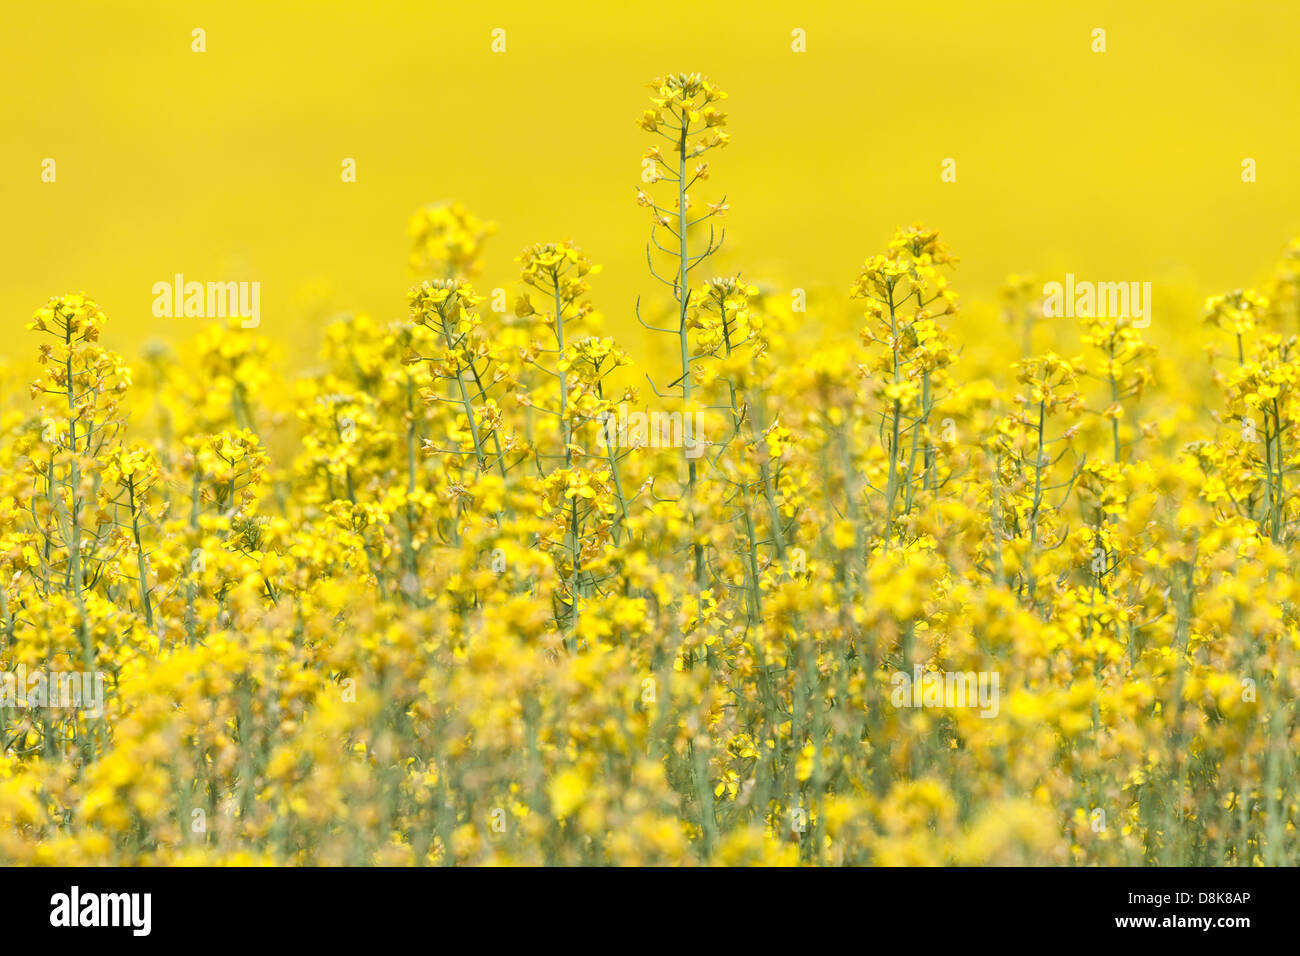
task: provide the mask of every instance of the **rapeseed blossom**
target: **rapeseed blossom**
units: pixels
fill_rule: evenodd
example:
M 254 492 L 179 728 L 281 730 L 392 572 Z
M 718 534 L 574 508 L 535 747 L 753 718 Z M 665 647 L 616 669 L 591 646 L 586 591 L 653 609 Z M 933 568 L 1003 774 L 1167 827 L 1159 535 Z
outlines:
M 980 358 L 963 354 L 973 331 L 950 283 L 960 263 L 933 228 L 905 226 L 846 277 L 856 336 L 822 314 L 819 334 L 772 288 L 737 271 L 710 275 L 728 204 L 703 156 L 729 143 L 721 89 L 693 72 L 656 80 L 638 127 L 654 139 L 637 202 L 651 211 L 645 315 L 673 354 L 668 376 L 603 330 L 599 266 L 572 240 L 539 241 L 520 252 L 511 311 L 487 306 L 490 225 L 455 203 L 427 207 L 412 218 L 408 312 L 390 323 L 352 314 L 323 329 L 317 365 L 286 385 L 277 352 L 252 328 L 212 325 L 184 358 L 155 353 L 135 366 L 107 348 L 113 326 L 84 293 L 56 296 L 35 312 L 37 378 L 0 413 L 0 678 L 36 670 L 103 674 L 105 706 L 0 705 L 0 861 L 33 864 L 643 864 L 1278 864 L 1295 859 L 1300 626 L 1294 549 L 1300 524 L 1296 245 L 1288 247 L 1268 289 L 1213 296 L 1195 335 L 1162 346 L 1122 317 L 1046 321 L 1029 280 L 1013 276 L 1005 296 L 1006 347 Z M 608 421 L 631 410 L 678 423 L 678 442 L 610 442 Z M 965 679 L 1002 697 L 983 710 L 949 694 Z M 926 689 L 911 707 L 890 702 L 898 674 Z

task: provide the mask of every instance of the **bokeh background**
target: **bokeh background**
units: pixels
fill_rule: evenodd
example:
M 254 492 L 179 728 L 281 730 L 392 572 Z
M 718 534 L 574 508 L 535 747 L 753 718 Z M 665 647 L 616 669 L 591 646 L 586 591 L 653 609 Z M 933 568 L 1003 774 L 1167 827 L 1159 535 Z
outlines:
M 656 292 L 643 260 L 648 217 L 633 201 L 648 136 L 633 125 L 656 74 L 699 69 L 729 92 L 731 146 L 713 155 L 710 199 L 725 191 L 730 207 L 726 254 L 714 267 L 783 287 L 807 288 L 813 314 L 846 314 L 846 292 L 864 256 L 883 247 L 896 226 L 919 220 L 940 229 L 962 261 L 953 281 L 968 307 L 966 336 L 997 319 L 990 303 L 1007 273 L 1153 282 L 1160 305 L 1255 282 L 1300 226 L 1300 71 L 1296 58 L 1300 5 L 1278 2 L 831 2 L 477 3 L 224 0 L 209 2 L 7 2 L 0 13 L 0 357 L 32 350 L 23 325 L 50 294 L 83 290 L 99 299 L 113 321 L 112 347 L 128 353 L 145 338 L 187 339 L 197 320 L 153 318 L 151 284 L 173 277 L 262 282 L 262 334 L 279 340 L 292 360 L 311 361 L 321 325 L 338 312 L 360 310 L 385 319 L 403 314 L 408 285 L 406 219 L 421 204 L 453 197 L 497 224 L 480 284 L 515 289 L 514 257 L 527 242 L 572 238 L 605 267 L 592 293 L 612 332 L 631 336 L 635 296 Z M 342 158 L 356 158 L 358 183 L 341 182 Z M 1257 160 L 1258 182 L 1241 182 L 1242 158 Z M 40 182 L 43 158 L 57 160 L 57 183 Z M 940 182 L 943 158 L 957 160 L 957 183 Z M 192 28 L 206 29 L 207 53 L 191 52 Z M 1091 30 L 1107 30 L 1107 53 L 1091 52 Z M 792 29 L 806 30 L 807 53 L 791 52 Z M 492 29 L 506 29 L 506 53 L 491 52 Z

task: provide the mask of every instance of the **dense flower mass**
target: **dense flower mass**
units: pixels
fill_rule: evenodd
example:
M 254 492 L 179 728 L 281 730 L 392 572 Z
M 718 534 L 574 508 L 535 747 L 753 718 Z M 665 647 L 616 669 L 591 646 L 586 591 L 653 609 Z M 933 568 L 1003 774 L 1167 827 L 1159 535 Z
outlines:
M 409 314 L 387 325 L 357 313 L 325 328 L 317 364 L 288 385 L 261 329 L 213 325 L 181 357 L 155 351 L 132 367 L 99 343 L 112 337 L 102 309 L 84 294 L 56 296 L 35 313 L 39 374 L 0 414 L 0 862 L 48 864 L 1279 864 L 1296 859 L 1300 626 L 1295 550 L 1300 527 L 1299 246 L 1288 249 L 1270 287 L 1213 296 L 1178 354 L 1165 355 L 1125 316 L 1045 320 L 1030 279 L 1012 276 L 1003 301 L 1010 352 L 963 354 L 972 340 L 948 280 L 958 262 L 933 229 L 906 227 L 846 279 L 860 335 L 841 335 L 832 316 L 737 275 L 709 275 L 726 199 L 692 207 L 689 192 L 711 175 L 700 155 L 727 143 L 721 91 L 697 73 L 657 80 L 639 128 L 654 138 L 636 201 L 652 211 L 646 260 L 661 289 L 636 314 L 666 345 L 668 374 L 602 334 L 597 265 L 572 241 L 538 243 L 522 251 L 512 303 L 497 308 L 475 287 L 492 227 L 456 204 L 428 207 L 413 217 Z

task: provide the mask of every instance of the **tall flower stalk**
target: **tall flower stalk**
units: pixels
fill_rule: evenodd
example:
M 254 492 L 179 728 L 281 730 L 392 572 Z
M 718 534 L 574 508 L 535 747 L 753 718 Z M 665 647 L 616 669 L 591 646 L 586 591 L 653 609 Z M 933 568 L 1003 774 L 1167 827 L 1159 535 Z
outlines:
M 670 193 L 666 202 L 639 188 L 636 201 L 651 211 L 651 236 L 646 248 L 648 266 L 653 277 L 671 289 L 676 305 L 676 328 L 663 328 L 642 323 L 648 329 L 677 336 L 678 377 L 667 386 L 680 389 L 683 416 L 693 412 L 693 356 L 690 335 L 691 273 L 722 246 L 726 233 L 714 222 L 728 212 L 725 196 L 717 202 L 706 204 L 702 213 L 692 215 L 691 188 L 709 178 L 709 164 L 699 159 L 712 150 L 727 145 L 726 114 L 714 105 L 728 96 L 699 73 L 681 73 L 653 81 L 652 109 L 645 110 L 637 123 L 640 128 L 665 140 L 667 147 L 654 146 L 643 155 L 643 181 L 652 186 L 668 182 Z M 685 477 L 683 484 L 684 505 L 693 529 L 696 525 L 693 502 L 698 475 L 695 459 L 683 454 Z M 691 541 L 696 587 L 703 587 L 705 575 L 703 548 L 698 540 Z M 708 226 L 708 237 L 699 245 L 692 246 L 692 231 Z M 662 271 L 655 263 L 656 256 L 667 259 L 668 267 Z

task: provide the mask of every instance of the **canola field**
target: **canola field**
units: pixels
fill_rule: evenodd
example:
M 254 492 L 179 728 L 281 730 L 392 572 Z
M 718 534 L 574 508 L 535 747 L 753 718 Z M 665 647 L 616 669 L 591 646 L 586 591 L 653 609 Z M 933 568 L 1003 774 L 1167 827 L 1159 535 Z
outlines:
M 283 348 L 237 308 L 176 349 L 125 350 L 92 290 L 58 290 L 31 318 L 40 351 L 5 368 L 0 447 L 0 861 L 8 864 L 529 865 L 1280 865 L 1297 861 L 1300 474 L 1300 243 L 1284 247 L 1257 287 L 1228 290 L 1155 323 L 1142 285 L 1011 276 L 1001 294 L 998 332 L 965 321 L 958 250 L 930 225 L 911 224 L 842 255 L 862 264 L 842 277 L 853 315 L 850 333 L 801 291 L 718 268 L 729 210 L 722 159 L 740 164 L 743 142 L 730 143 L 726 92 L 693 72 L 656 79 L 640 116 L 642 180 L 625 213 L 647 251 L 636 348 L 608 332 L 599 265 L 565 235 L 516 251 L 496 247 L 495 226 L 458 202 L 433 203 L 411 216 L 408 312 L 392 320 L 353 312 L 322 327 L 316 359 L 292 373 Z M 160 291 L 203 312 L 216 289 Z M 514 256 L 515 278 L 500 288 L 483 280 L 487 262 L 501 275 Z

